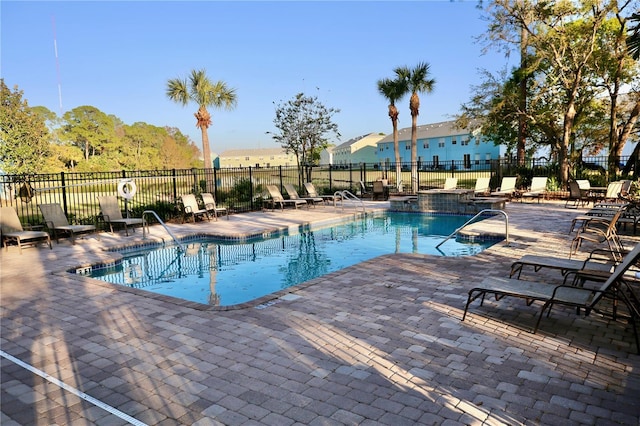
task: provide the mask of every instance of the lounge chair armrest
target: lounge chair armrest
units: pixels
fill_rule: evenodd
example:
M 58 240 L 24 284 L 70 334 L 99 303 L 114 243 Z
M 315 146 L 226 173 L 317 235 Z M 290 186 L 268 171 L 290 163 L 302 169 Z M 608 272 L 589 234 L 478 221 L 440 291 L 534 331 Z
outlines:
M 559 291 L 566 288 L 571 289 L 571 291 L 581 291 L 591 293 L 593 294 L 598 293 L 602 293 L 602 290 L 598 289 L 590 288 L 579 287 L 572 285 L 563 284 L 561 285 L 557 285 L 554 289 L 552 293 L 551 300 L 555 299 Z M 596 276 L 594 273 L 593 277 L 595 278 Z M 606 282 L 606 277 L 605 280 Z
M 624 251 L 612 250 L 604 248 L 597 248 L 590 251 L 589 255 L 585 261 L 586 262 L 590 260 L 607 260 L 616 261 L 628 254 L 628 251 Z
M 611 273 L 607 273 L 606 271 L 584 270 L 578 270 L 574 271 L 571 271 L 566 274 L 564 278 L 563 286 L 568 287 L 579 288 L 583 288 L 577 286 L 578 283 L 583 284 L 587 281 L 599 282 L 600 283 L 604 282 L 610 277 Z M 573 284 L 567 284 L 569 281 L 569 277 L 573 277 Z M 594 291 L 594 289 L 590 288 L 584 288 L 585 291 Z
M 608 228 L 604 229 L 596 227 L 588 227 L 586 228 L 580 228 L 576 234 L 576 238 L 583 234 L 596 234 L 605 237 L 608 235 Z

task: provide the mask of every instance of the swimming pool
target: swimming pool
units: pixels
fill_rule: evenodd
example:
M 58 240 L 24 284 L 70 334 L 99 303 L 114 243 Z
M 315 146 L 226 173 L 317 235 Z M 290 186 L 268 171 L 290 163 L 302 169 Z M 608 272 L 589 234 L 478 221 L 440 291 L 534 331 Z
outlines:
M 202 238 L 184 242 L 185 251 L 176 246 L 164 246 L 124 251 L 122 260 L 108 267 L 92 269 L 88 276 L 96 279 L 204 304 L 219 306 L 230 306 L 245 303 L 383 254 L 398 253 L 416 253 L 452 256 L 473 255 L 492 245 L 495 241 L 478 243 L 460 242 L 450 239 L 437 250 L 435 246 L 470 218 L 463 216 L 442 216 L 407 213 L 388 212 L 381 215 L 370 215 L 353 221 L 320 228 L 307 227 L 296 233 L 251 241 L 231 242 L 213 238 Z

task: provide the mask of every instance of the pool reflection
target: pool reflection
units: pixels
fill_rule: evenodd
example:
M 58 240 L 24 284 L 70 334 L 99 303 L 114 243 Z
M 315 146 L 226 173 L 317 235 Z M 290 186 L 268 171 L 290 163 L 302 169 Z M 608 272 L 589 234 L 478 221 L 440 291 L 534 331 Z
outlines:
M 109 282 L 151 291 L 196 302 L 219 306 L 229 306 L 249 301 L 310 280 L 340 269 L 383 254 L 405 252 L 438 254 L 433 248 L 442 239 L 441 235 L 447 235 L 465 221 L 465 217 L 441 217 L 437 220 L 432 216 L 399 214 L 392 216 L 368 218 L 337 226 L 302 232 L 259 241 L 228 243 L 207 239 L 186 243 L 183 251 L 176 246 L 160 247 L 145 251 L 123 253 L 123 259 L 116 267 L 94 270 L 92 277 Z M 452 243 L 452 255 L 464 255 L 476 253 L 489 245 Z

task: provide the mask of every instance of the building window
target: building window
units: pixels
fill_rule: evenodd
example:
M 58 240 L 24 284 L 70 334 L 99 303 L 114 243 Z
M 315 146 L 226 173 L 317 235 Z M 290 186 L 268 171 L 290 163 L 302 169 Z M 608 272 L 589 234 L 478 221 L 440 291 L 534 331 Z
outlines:
M 464 168 L 469 169 L 471 168 L 471 159 L 470 154 L 464 154 L 463 159 L 464 164 Z
M 477 165 L 481 164 L 480 163 L 480 154 L 475 154 L 474 159 L 474 163 Z
M 245 158 L 246 161 L 249 161 L 250 159 L 249 155 L 248 157 L 247 155 Z
M 475 140 L 475 145 L 479 145 L 480 144 L 480 140 L 478 139 Z
M 424 142 L 423 144 L 423 148 L 425 149 L 429 149 L 429 144 L 428 142 Z
M 457 144 L 457 140 L 456 137 L 452 137 L 452 145 L 456 145 Z
M 439 169 L 439 156 L 435 155 L 433 157 L 433 168 L 437 169 L 438 167 Z
M 445 143 L 444 141 L 440 141 L 438 144 L 439 149 L 440 148 L 444 148 L 445 147 Z
M 411 146 L 408 142 L 406 145 L 405 143 L 405 150 L 411 150 Z
M 463 140 L 462 139 L 461 144 L 463 146 L 468 146 L 469 144 L 469 140 L 468 138 Z
M 490 164 L 491 162 L 491 154 L 487 153 L 485 156 L 485 162 L 486 164 Z

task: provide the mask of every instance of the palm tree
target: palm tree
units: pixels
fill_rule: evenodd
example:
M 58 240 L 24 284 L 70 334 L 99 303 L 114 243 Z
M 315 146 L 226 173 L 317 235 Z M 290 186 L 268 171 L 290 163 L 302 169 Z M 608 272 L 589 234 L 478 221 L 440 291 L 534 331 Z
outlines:
M 408 90 L 406 80 L 402 79 L 393 80 L 385 77 L 377 82 L 378 91 L 389 101 L 388 114 L 392 122 L 393 130 L 393 136 L 395 157 L 396 173 L 396 182 L 398 192 L 403 192 L 402 183 L 402 173 L 399 146 L 398 145 L 398 129 L 397 125 L 399 112 L 394 104 L 401 99 Z
M 417 153 L 417 120 L 419 113 L 420 101 L 418 93 L 422 92 L 429 93 L 432 91 L 435 84 L 435 79 L 428 79 L 430 65 L 425 62 L 421 62 L 415 68 L 411 69 L 405 66 L 397 68 L 395 72 L 399 80 L 404 80 L 407 85 L 407 92 L 411 92 L 410 103 L 410 108 L 412 119 L 411 154 L 411 186 L 413 194 L 418 191 L 418 176 Z
M 166 95 L 172 100 L 185 106 L 191 101 L 197 103 L 199 107 L 198 111 L 194 114 L 197 120 L 196 127 L 201 129 L 202 136 L 203 154 L 205 168 L 212 168 L 212 163 L 211 154 L 208 136 L 208 128 L 212 123 L 211 116 L 206 107 L 224 108 L 230 110 L 236 105 L 237 101 L 235 89 L 228 88 L 227 84 L 222 81 L 213 82 L 207 77 L 205 69 L 202 70 L 192 70 L 188 80 L 179 78 L 171 79 L 167 82 L 167 86 Z
M 630 34 L 627 38 L 627 44 L 629 51 L 633 58 L 637 60 L 640 59 L 640 13 L 635 13 L 628 19 L 636 24 L 629 29 Z

